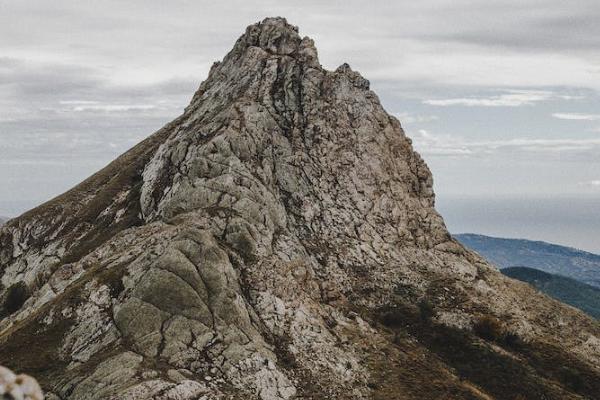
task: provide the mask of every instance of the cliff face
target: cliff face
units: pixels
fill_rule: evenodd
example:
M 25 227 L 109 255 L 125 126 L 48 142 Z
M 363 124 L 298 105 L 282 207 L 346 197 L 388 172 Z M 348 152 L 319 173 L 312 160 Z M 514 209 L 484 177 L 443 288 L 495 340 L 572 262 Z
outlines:
M 366 79 L 345 64 L 331 73 L 320 66 L 314 44 L 283 19 L 275 18 L 250 26 L 222 62 L 216 63 L 182 115 L 71 191 L 10 222 L 0 230 L 1 301 L 0 362 L 36 377 L 52 399 L 142 399 L 441 398 L 514 398 L 520 394 L 560 399 L 583 398 L 596 391 L 600 356 L 599 326 L 592 320 L 505 277 L 452 239 L 435 209 L 431 174 L 396 120 L 385 112 Z M 562 361 L 569 363 L 569 373 L 549 367 Z

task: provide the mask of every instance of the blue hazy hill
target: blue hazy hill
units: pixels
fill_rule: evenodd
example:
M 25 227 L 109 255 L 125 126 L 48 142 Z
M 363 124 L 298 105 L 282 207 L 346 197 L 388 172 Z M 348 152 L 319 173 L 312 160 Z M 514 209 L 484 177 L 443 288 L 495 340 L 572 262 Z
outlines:
M 465 246 L 475 251 L 501 269 L 516 266 L 523 266 L 540 270 L 551 274 L 555 274 L 574 279 L 600 289 L 600 255 L 595 254 L 572 248 L 539 241 L 500 238 L 468 233 L 453 236 Z

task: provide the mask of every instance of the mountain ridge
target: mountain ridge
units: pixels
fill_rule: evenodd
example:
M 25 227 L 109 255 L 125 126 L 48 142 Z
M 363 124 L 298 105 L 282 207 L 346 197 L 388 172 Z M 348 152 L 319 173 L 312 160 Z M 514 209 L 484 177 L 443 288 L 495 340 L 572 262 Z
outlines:
M 571 247 L 558 245 L 542 241 L 536 241 L 524 239 L 499 238 L 490 236 L 469 233 L 452 235 L 464 245 L 479 253 L 491 262 L 502 268 L 517 266 L 525 266 L 538 269 L 550 273 L 569 277 L 596 287 L 600 287 L 600 255 L 595 254 Z
M 537 289 L 551 297 L 577 308 L 598 319 L 600 318 L 600 289 L 573 279 L 559 275 L 551 274 L 533 268 L 520 266 L 521 267 L 508 267 L 501 270 L 502 273 L 514 279 L 517 279 L 530 284 Z
M 599 328 L 594 320 L 500 274 L 482 258 L 467 250 L 451 237 L 435 208 L 432 175 L 395 118 L 386 113 L 366 79 L 345 64 L 331 72 L 321 68 L 314 43 L 281 18 L 269 18 L 248 27 L 222 61 L 215 63 L 182 115 L 72 190 L 14 220 L 0 229 L 1 304 L 0 361 L 36 377 L 52 399 L 250 399 L 273 400 L 300 398 L 379 399 L 430 399 L 450 396 L 464 399 L 525 398 L 580 399 L 598 392 Z M 500 327 L 487 336 L 482 328 L 490 321 Z M 569 364 L 568 375 L 556 368 Z

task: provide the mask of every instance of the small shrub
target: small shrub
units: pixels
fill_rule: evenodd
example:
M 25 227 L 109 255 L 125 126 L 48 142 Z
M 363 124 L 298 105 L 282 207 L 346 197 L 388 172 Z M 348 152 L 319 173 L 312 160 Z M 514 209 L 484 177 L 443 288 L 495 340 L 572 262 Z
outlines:
M 376 390 L 379 386 L 376 382 L 372 381 L 370 381 L 367 383 L 367 387 L 373 390 Z
M 406 321 L 404 314 L 401 310 L 397 309 L 391 309 L 386 312 L 381 318 L 381 322 L 386 326 L 390 328 L 396 328 L 402 326 Z
M 290 350 L 291 340 L 289 336 L 283 335 L 274 336 L 273 341 L 274 346 L 277 357 L 282 366 L 287 369 L 292 369 L 297 367 L 297 361 L 294 354 Z
M 514 332 L 510 331 L 508 331 L 504 333 L 503 341 L 507 346 L 515 348 L 521 346 L 523 343 L 522 339 Z
M 6 315 L 10 315 L 14 313 L 20 309 L 29 297 L 28 288 L 22 281 L 11 286 L 7 291 L 3 306 Z
M 490 316 L 482 316 L 475 321 L 473 329 L 476 334 L 480 337 L 486 340 L 495 341 L 500 341 L 504 338 L 505 334 L 504 328 L 501 322 L 497 318 Z
M 585 387 L 584 379 L 578 370 L 566 366 L 561 368 L 560 374 L 563 382 L 569 387 L 576 391 L 580 390 Z
M 419 301 L 418 306 L 421 320 L 424 322 L 430 322 L 432 318 L 436 317 L 436 312 L 432 304 L 426 299 L 423 299 Z

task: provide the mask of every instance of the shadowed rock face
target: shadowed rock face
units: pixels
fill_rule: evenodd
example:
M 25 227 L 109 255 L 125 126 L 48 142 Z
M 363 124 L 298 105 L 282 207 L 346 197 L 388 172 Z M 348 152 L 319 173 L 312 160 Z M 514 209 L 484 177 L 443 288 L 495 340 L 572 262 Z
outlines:
M 544 375 L 536 358 L 521 348 L 517 351 L 529 361 L 515 362 L 510 350 L 471 335 L 472 323 L 482 315 L 500 317 L 506 327 L 532 346 L 545 342 L 577 365 L 577 374 L 596 377 L 600 353 L 599 326 L 583 315 L 499 274 L 487 263 L 452 240 L 435 208 L 431 174 L 396 120 L 385 112 L 366 79 L 345 64 L 332 72 L 321 68 L 314 44 L 283 19 L 275 17 L 249 27 L 222 62 L 215 64 L 183 115 L 71 191 L 8 223 L 0 232 L 1 300 L 0 361 L 36 376 L 53 399 L 150 399 L 435 398 L 514 398 L 518 393 L 470 372 L 436 345 L 438 336 L 450 331 L 455 343 L 487 351 L 528 370 L 527 390 L 553 398 L 580 398 L 596 387 L 571 387 L 560 375 Z M 414 320 L 415 305 L 420 303 L 424 322 Z M 523 376 L 522 369 L 508 371 Z

